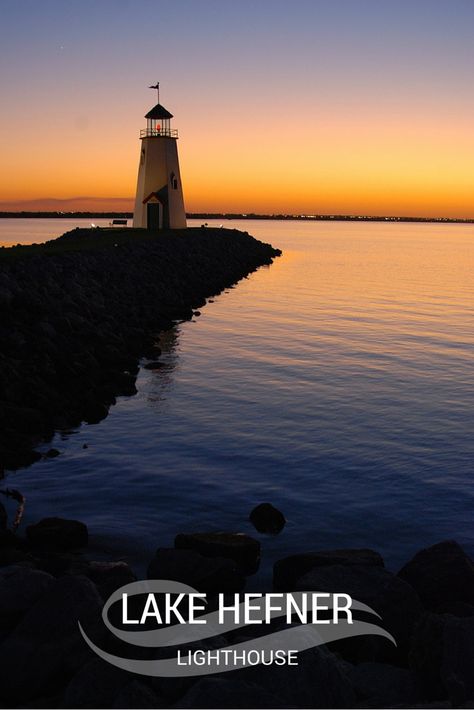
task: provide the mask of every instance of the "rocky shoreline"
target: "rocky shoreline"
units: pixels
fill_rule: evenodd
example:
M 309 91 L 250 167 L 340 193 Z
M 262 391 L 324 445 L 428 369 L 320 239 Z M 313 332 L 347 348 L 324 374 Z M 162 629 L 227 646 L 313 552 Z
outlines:
M 382 618 L 376 622 L 395 637 L 397 648 L 380 636 L 366 635 L 326 644 L 300 653 L 298 667 L 260 666 L 204 677 L 150 678 L 119 669 L 98 658 L 86 645 L 78 629 L 78 620 L 98 647 L 123 658 L 157 659 L 176 653 L 176 649 L 138 649 L 116 639 L 100 620 L 103 604 L 115 590 L 137 579 L 126 561 L 95 561 L 86 556 L 89 532 L 82 522 L 51 518 L 26 527 L 26 534 L 12 533 L 3 514 L 0 535 L 0 627 L 1 707 L 130 708 L 277 708 L 407 708 L 420 707 L 438 708 L 473 707 L 474 685 L 472 666 L 474 655 L 474 563 L 455 541 L 445 541 L 419 552 L 396 574 L 386 569 L 381 555 L 371 549 L 306 550 L 274 562 L 273 591 L 343 592 L 373 608 Z M 201 532 L 176 535 L 175 548 L 158 548 L 148 567 L 147 578 L 177 580 L 207 594 L 211 609 L 217 594 L 243 592 L 247 578 L 259 568 L 261 539 L 234 532 Z M 246 627 L 186 646 L 187 651 L 218 649 L 257 637 L 254 627 Z
M 35 448 L 40 442 L 49 440 L 55 431 L 102 420 L 118 395 L 134 395 L 139 357 L 159 358 L 158 333 L 171 328 L 176 322 L 189 319 L 209 298 L 234 284 L 262 265 L 269 265 L 281 252 L 241 231 L 229 229 L 197 228 L 156 234 L 145 230 L 92 228 L 75 230 L 45 244 L 0 248 L 0 472 L 28 465 L 41 458 Z

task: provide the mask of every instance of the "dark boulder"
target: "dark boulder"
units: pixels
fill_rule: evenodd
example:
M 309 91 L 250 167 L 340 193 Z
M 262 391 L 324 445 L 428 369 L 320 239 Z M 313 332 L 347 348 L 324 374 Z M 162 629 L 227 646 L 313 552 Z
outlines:
M 269 503 L 261 503 L 250 512 L 249 519 L 258 532 L 270 534 L 277 534 L 281 532 L 286 524 L 286 520 L 282 512 Z
M 66 708 L 110 708 L 116 696 L 129 681 L 130 675 L 126 672 L 97 657 L 91 660 L 78 670 L 65 689 L 62 706 Z
M 447 615 L 443 633 L 443 653 L 440 671 L 442 682 L 453 704 L 457 705 L 465 702 L 474 697 L 474 617 L 462 618 L 457 618 Z
M 8 516 L 5 508 L 3 504 L 0 502 L 0 531 L 5 529 L 7 528 L 8 520 Z
M 88 543 L 88 531 L 86 525 L 79 521 L 53 517 L 43 519 L 38 524 L 30 525 L 26 528 L 26 535 L 28 540 L 33 547 L 43 548 L 60 551 L 71 550 L 86 547 Z
M 88 578 L 94 583 L 105 602 L 117 589 L 123 586 L 136 581 L 136 576 L 128 564 L 123 561 L 83 561 L 85 560 L 72 563 L 69 569 L 69 573 L 74 574 L 80 574 Z
M 20 622 L 0 646 L 0 665 L 2 672 L 1 696 L 9 700 L 15 699 L 15 703 L 40 696 L 59 686 L 91 658 L 92 654 L 81 635 L 78 625 L 79 620 L 90 637 L 99 645 L 104 641 L 103 625 L 100 616 L 103 603 L 94 585 L 83 577 L 64 576 L 53 583 L 48 590 L 26 613 Z
M 243 533 L 225 532 L 210 532 L 204 533 L 178 534 L 175 539 L 175 548 L 180 549 L 192 549 L 206 557 L 219 557 L 234 560 L 243 574 L 254 574 L 258 568 L 260 559 L 260 543 L 253 538 Z
M 48 458 L 54 458 L 60 455 L 60 451 L 58 449 L 54 448 L 50 448 L 45 454 L 45 457 Z
M 325 647 L 321 646 L 298 652 L 298 666 L 290 666 L 284 665 L 256 666 L 233 672 L 232 676 L 235 681 L 252 683 L 258 686 L 264 691 L 278 699 L 278 706 L 287 708 L 291 707 L 302 708 L 350 708 L 355 706 L 355 694 L 347 675 L 346 664 L 339 659 Z
M 422 601 L 427 608 L 434 611 L 440 610 L 445 604 L 453 602 L 463 602 L 474 606 L 474 563 L 457 542 L 453 541 L 445 541 L 420 551 L 398 573 L 399 577 L 407 581 L 418 593 Z
M 0 629 L 12 628 L 19 622 L 22 617 L 51 587 L 54 582 L 54 577 L 44 572 L 24 565 L 11 565 L 0 569 Z
M 352 667 L 348 670 L 348 678 L 354 689 L 359 702 L 359 707 L 369 707 L 373 708 L 390 707 L 401 705 L 407 705 L 411 707 L 422 700 L 422 695 L 416 675 L 408 669 L 386 664 L 371 662 L 365 662 Z
M 383 567 L 384 563 L 379 553 L 369 549 L 338 549 L 334 550 L 326 550 L 296 554 L 277 561 L 274 566 L 273 583 L 276 590 L 289 592 L 293 590 L 298 579 L 315 568 L 333 565 Z
M 30 406 L 26 406 L 16 405 L 9 402 L 2 402 L 0 409 L 0 425 L 4 428 L 11 428 L 18 432 L 30 435 L 37 433 L 42 434 L 46 427 L 44 415 L 38 410 Z
M 144 683 L 134 679 L 133 681 L 121 689 L 114 699 L 112 708 L 117 709 L 153 709 L 161 707 L 166 707 L 166 705 L 154 691 L 154 690 Z
M 242 680 L 238 681 L 232 678 L 222 678 L 207 677 L 198 680 L 184 696 L 173 707 L 178 708 L 216 708 L 220 709 L 225 708 L 283 708 L 290 707 L 274 694 L 254 683 L 246 682 Z
M 442 615 L 426 612 L 415 627 L 411 642 L 409 657 L 410 667 L 417 675 L 427 698 L 433 700 L 449 699 L 453 707 L 461 706 L 474 696 L 474 677 L 473 673 L 474 645 L 474 617 L 457 618 L 447 614 Z
M 164 362 L 156 361 L 152 361 L 143 365 L 144 369 L 151 370 L 157 370 L 166 367 L 166 365 Z
M 135 376 L 127 372 L 120 373 L 115 373 L 111 374 L 110 379 L 116 391 L 116 394 L 122 396 L 132 396 L 137 393 L 137 389 L 135 384 L 136 380 Z
M 450 614 L 457 617 L 469 617 L 474 616 L 474 606 L 471 605 L 464 602 L 456 601 L 442 603 L 439 608 L 438 613 L 445 614 Z
M 25 562 L 32 561 L 31 556 L 26 548 L 26 543 L 9 529 L 0 529 L 0 567 Z
M 380 615 L 381 619 L 369 618 L 371 622 L 380 625 L 391 633 L 397 644 L 397 649 L 387 639 L 371 636 L 349 640 L 348 647 L 354 646 L 359 661 L 374 660 L 390 661 L 405 657 L 412 632 L 415 624 L 421 617 L 423 610 L 419 597 L 411 586 L 397 576 L 379 566 L 345 565 L 331 565 L 314 568 L 298 580 L 295 586 L 296 591 L 343 592 L 349 594 L 352 598 L 369 606 Z
M 102 402 L 89 399 L 85 405 L 82 413 L 82 417 L 84 421 L 88 424 L 94 424 L 98 423 L 107 417 L 108 413 L 108 406 Z
M 149 566 L 147 574 L 148 579 L 168 579 L 178 581 L 190 585 L 199 591 L 210 595 L 220 593 L 241 591 L 245 585 L 245 578 L 238 568 L 236 562 L 230 559 L 205 557 L 192 549 L 176 549 L 158 548 Z

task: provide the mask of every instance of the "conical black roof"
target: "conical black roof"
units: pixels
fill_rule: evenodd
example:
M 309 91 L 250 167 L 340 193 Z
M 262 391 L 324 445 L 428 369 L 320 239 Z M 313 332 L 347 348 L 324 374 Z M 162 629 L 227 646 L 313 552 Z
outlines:
M 145 118 L 150 119 L 170 119 L 174 116 L 165 108 L 159 103 L 153 107 L 145 116 Z

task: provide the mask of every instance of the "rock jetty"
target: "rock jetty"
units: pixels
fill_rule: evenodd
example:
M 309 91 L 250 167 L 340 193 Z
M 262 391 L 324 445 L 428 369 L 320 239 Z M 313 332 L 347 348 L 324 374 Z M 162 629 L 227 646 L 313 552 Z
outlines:
M 104 418 L 118 395 L 134 395 L 139 358 L 145 355 L 155 360 L 160 354 L 156 344 L 158 334 L 180 321 L 191 319 L 210 297 L 229 287 L 261 266 L 270 264 L 281 252 L 240 230 L 204 228 L 155 233 L 131 229 L 77 229 L 45 244 L 0 249 L 0 469 L 13 469 L 33 463 L 40 456 L 34 449 L 41 441 L 49 440 L 56 430 L 78 425 L 82 422 L 95 423 Z

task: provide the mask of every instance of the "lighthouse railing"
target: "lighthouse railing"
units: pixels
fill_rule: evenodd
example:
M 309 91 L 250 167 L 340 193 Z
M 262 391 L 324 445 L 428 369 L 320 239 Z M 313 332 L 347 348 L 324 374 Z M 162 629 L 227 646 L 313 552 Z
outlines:
M 165 137 L 178 138 L 178 131 L 175 129 L 152 129 L 149 128 L 140 130 L 140 138 L 151 137 Z

